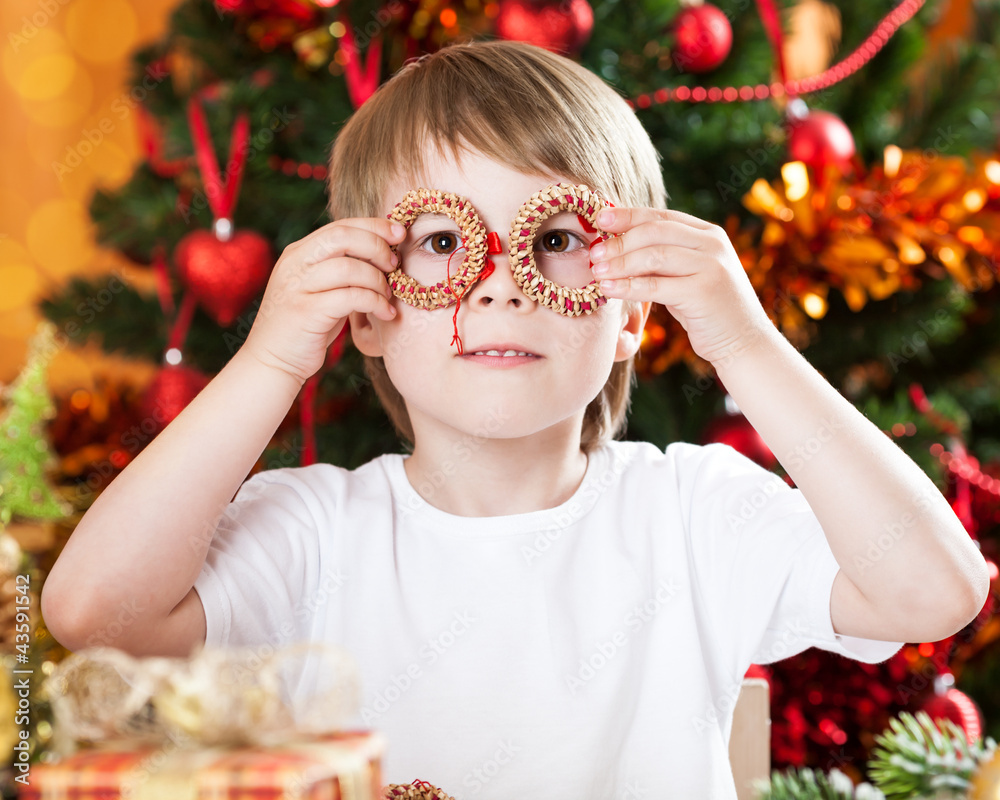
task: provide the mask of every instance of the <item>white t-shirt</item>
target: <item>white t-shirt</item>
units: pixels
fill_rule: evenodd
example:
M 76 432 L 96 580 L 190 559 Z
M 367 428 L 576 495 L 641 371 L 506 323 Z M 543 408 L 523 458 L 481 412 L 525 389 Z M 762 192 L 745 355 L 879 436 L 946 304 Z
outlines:
M 387 738 L 383 783 L 429 782 L 462 799 L 598 800 L 672 797 L 736 800 L 728 752 L 733 707 L 748 666 L 781 660 L 814 646 L 871 664 L 888 659 L 904 644 L 835 635 L 830 616 L 831 587 L 839 567 L 803 494 L 725 444 L 672 443 L 663 451 L 648 442 L 613 441 L 590 455 L 584 480 L 569 501 L 550 509 L 499 517 L 461 517 L 427 503 L 408 482 L 401 454 L 385 454 L 352 471 L 326 464 L 258 472 L 241 487 L 222 520 L 195 587 L 205 607 L 208 645 L 286 645 L 304 639 L 340 644 L 357 659 L 362 679 L 361 710 L 353 726 L 377 729 Z

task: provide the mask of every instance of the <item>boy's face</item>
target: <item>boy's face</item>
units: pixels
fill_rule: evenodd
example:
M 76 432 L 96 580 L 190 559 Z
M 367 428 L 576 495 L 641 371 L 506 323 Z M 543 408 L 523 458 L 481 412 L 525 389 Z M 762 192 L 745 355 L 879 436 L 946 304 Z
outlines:
M 466 154 L 459 164 L 442 157 L 431 147 L 424 150 L 425 177 L 419 186 L 458 194 L 471 202 L 488 230 L 500 235 L 501 254 L 487 256 L 495 270 L 474 284 L 461 300 L 456 323 L 464 355 L 453 345 L 455 305 L 431 310 L 416 308 L 393 298 L 397 315 L 391 322 L 361 313 L 351 313 L 351 337 L 363 354 L 383 357 L 390 378 L 404 399 L 418 444 L 427 433 L 477 434 L 495 438 L 518 438 L 559 426 L 578 431 L 585 407 L 603 388 L 614 362 L 631 357 L 636 352 L 649 304 L 639 313 L 623 319 L 621 299 L 611 299 L 593 314 L 572 317 L 562 315 L 527 298 L 513 278 L 507 253 L 508 235 L 515 213 L 530 196 L 547 185 L 571 180 L 563 175 L 523 175 L 477 153 Z M 427 240 L 431 233 L 460 231 L 454 220 L 426 214 L 417 216 L 398 249 L 401 256 L 415 248 L 432 249 Z M 399 180 L 388 188 L 379 213 L 385 217 L 413 186 Z M 473 354 L 490 349 L 526 351 L 532 358 L 487 359 Z M 461 249 L 452 260 L 452 275 L 464 256 Z M 443 243 L 455 248 L 457 239 L 444 237 Z

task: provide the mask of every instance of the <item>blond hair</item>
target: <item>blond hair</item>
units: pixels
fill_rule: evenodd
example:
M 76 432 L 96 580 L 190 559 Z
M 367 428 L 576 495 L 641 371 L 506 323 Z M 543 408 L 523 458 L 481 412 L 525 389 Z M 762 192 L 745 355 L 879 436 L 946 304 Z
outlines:
M 441 154 L 446 145 L 452 158 L 460 160 L 462 149 L 473 149 L 523 174 L 554 173 L 593 188 L 619 206 L 642 206 L 665 209 L 668 197 L 662 178 L 660 158 L 645 130 L 623 98 L 599 77 L 571 59 L 519 41 L 493 40 L 456 43 L 407 62 L 344 123 L 331 150 L 329 170 L 329 212 L 331 220 L 380 215 L 386 188 L 398 178 L 411 178 L 423 172 L 422 150 L 426 143 L 435 145 Z M 586 407 L 581 434 L 581 449 L 587 453 L 623 433 L 634 375 L 633 360 L 615 362 L 603 389 Z M 365 372 L 398 434 L 412 446 L 415 438 L 403 398 L 390 380 L 382 357 L 363 356 Z M 638 305 L 633 301 L 624 302 L 623 314 Z

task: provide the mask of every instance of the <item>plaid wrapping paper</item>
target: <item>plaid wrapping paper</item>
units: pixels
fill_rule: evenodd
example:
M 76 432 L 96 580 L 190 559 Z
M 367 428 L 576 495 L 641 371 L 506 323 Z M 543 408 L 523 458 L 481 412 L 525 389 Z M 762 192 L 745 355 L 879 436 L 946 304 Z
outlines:
M 168 741 L 165 745 L 128 748 L 113 745 L 80 751 L 53 763 L 32 765 L 30 784 L 19 793 L 23 800 L 256 800 L 377 800 L 381 797 L 381 760 L 385 745 L 383 737 L 375 731 L 344 731 L 281 746 L 228 748 L 181 748 Z

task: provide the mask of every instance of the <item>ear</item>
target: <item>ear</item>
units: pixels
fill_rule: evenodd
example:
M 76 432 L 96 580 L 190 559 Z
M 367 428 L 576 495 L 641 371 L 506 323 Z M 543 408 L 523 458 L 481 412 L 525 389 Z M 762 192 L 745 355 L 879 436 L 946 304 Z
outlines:
M 640 307 L 623 317 L 622 327 L 619 334 L 614 362 L 629 360 L 638 352 L 642 338 L 642 333 L 651 309 L 651 302 L 642 302 Z
M 351 312 L 349 316 L 350 335 L 353 343 L 361 353 L 367 356 L 375 357 L 383 355 L 380 335 L 373 325 L 369 314 L 358 312 Z

